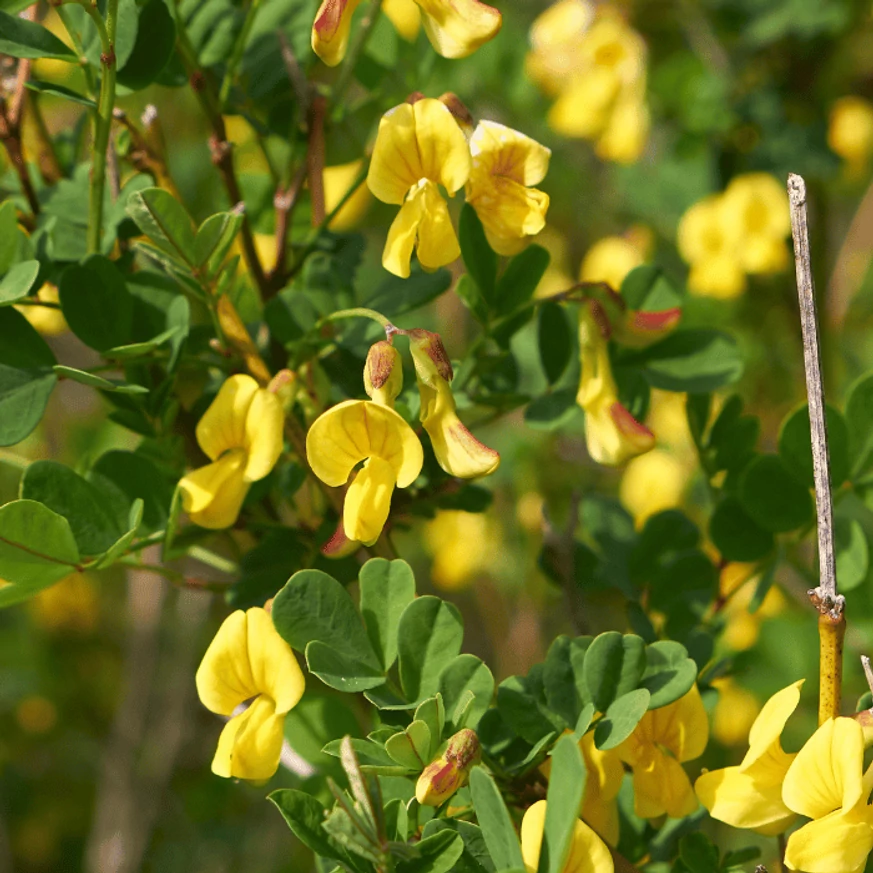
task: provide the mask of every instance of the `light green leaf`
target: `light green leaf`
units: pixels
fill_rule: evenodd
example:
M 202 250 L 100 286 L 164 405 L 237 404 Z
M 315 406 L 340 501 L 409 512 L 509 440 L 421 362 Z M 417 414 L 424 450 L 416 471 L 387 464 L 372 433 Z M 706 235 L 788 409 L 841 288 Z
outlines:
M 598 749 L 607 750 L 615 748 L 629 737 L 649 707 L 651 695 L 647 689 L 641 688 L 629 692 L 613 701 L 595 728 L 594 735 L 595 744 Z
M 0 281 L 0 306 L 9 305 L 28 296 L 39 272 L 39 262 L 35 260 L 30 260 L 13 265 Z
M 456 731 L 462 727 L 469 727 L 475 729 L 481 717 L 489 707 L 494 695 L 495 681 L 489 668 L 482 660 L 471 654 L 461 654 L 448 663 L 441 672 L 438 685 L 448 721 L 452 730 Z M 469 703 L 468 694 L 473 694 L 473 701 Z M 463 724 L 459 721 L 462 715 L 466 716 Z
M 364 564 L 359 574 L 360 594 L 360 607 L 371 645 L 384 669 L 390 669 L 397 657 L 397 638 L 400 619 L 405 609 L 415 598 L 415 580 L 411 569 L 405 561 L 399 560 L 388 561 L 382 558 L 372 558 Z
M 43 26 L 34 22 L 0 11 L 0 54 L 6 54 L 12 57 L 29 59 L 50 58 L 75 63 L 77 58 L 74 52 Z
M 591 699 L 599 711 L 604 712 L 613 701 L 636 688 L 646 669 L 645 641 L 640 637 L 632 634 L 623 635 L 617 632 L 612 631 L 598 635 L 587 650 L 583 667 L 583 677 Z
M 497 870 L 512 868 L 525 869 L 524 861 L 513 824 L 500 792 L 492 779 L 481 766 L 473 767 L 470 776 L 470 789 L 477 819 L 486 845 Z
M 552 763 L 547 794 L 547 802 L 543 838 L 537 873 L 562 873 L 569 854 L 587 777 L 587 773 L 577 741 L 573 736 L 565 735 L 556 744 L 551 754 Z
M 95 374 L 62 365 L 54 365 L 53 370 L 60 378 L 74 381 L 78 383 L 99 389 L 124 394 L 134 395 L 139 394 L 147 394 L 149 389 L 142 386 L 129 384 L 114 380 L 107 379 Z
M 186 210 L 171 194 L 160 188 L 148 188 L 132 194 L 128 201 L 127 211 L 144 234 L 160 249 L 171 256 L 179 258 L 190 266 L 196 266 L 195 247 L 195 233 L 192 221 Z

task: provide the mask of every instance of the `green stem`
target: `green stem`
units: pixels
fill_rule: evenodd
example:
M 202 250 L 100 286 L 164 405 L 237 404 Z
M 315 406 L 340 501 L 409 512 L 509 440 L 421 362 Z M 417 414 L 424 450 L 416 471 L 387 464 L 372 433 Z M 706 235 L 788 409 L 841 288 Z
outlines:
M 105 28 L 101 35 L 103 74 L 101 78 L 99 101 L 94 127 L 91 176 L 89 194 L 89 217 L 87 233 L 87 249 L 89 253 L 99 253 L 101 247 L 103 223 L 103 211 L 107 156 L 114 107 L 117 65 L 114 49 L 117 25 L 118 9 L 118 0 L 107 0 Z
M 250 32 L 263 0 L 252 0 L 248 10 L 241 30 L 238 36 L 227 65 L 218 96 L 219 107 L 222 113 L 226 107 L 235 74 L 241 61 Z
M 201 546 L 196 545 L 190 547 L 187 553 L 190 557 L 215 569 L 228 574 L 233 575 L 239 573 L 239 568 L 237 564 Z
M 392 326 L 390 321 L 380 313 L 374 310 L 362 307 L 357 307 L 348 309 L 337 311 L 321 319 L 318 324 L 323 324 L 334 321 L 347 318 L 362 317 L 369 318 L 379 324 L 386 330 Z

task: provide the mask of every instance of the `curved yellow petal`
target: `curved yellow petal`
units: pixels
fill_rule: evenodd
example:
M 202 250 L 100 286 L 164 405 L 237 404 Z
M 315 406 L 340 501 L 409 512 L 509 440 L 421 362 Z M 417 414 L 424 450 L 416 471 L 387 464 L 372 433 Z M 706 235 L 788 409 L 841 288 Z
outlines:
M 709 811 L 712 817 L 738 828 L 750 829 L 767 834 L 782 833 L 796 816 L 782 801 L 782 783 L 787 767 L 783 771 L 771 774 L 765 779 L 758 773 L 746 773 L 739 767 L 730 767 L 705 773 L 698 778 L 694 786 L 698 798 Z
M 788 770 L 783 786 L 783 800 L 789 808 L 810 818 L 819 819 L 840 808 L 848 809 L 855 806 L 862 797 L 866 798 L 863 786 L 863 766 L 864 744 L 862 728 L 854 719 L 839 717 L 827 721 L 821 725 L 798 753 Z
M 414 196 L 420 203 L 420 220 L 418 226 L 417 256 L 422 267 L 430 272 L 457 259 L 461 253 L 459 243 L 449 215 L 448 205 L 439 192 L 435 183 L 426 181 L 415 192 Z
M 337 66 L 343 59 L 346 52 L 352 16 L 360 0 L 322 0 L 312 28 L 311 45 L 314 52 L 329 66 Z
M 371 546 L 378 539 L 387 520 L 390 509 L 391 498 L 396 482 L 394 469 L 390 463 L 378 457 L 372 457 L 366 462 L 349 487 L 345 497 L 343 516 L 343 525 L 347 538 L 358 541 Z
M 459 124 L 446 105 L 439 100 L 426 98 L 415 102 L 412 107 L 415 119 L 416 139 L 423 172 L 420 177 L 439 183 L 452 195 L 466 184 L 471 170 L 472 161 L 468 142 Z
M 785 861 L 787 867 L 794 870 L 802 870 L 808 873 L 860 873 L 864 870 L 868 856 L 873 848 L 873 830 L 869 813 L 861 815 L 839 811 L 808 823 L 790 835 L 786 848 Z
M 249 487 L 244 471 L 246 455 L 242 448 L 226 452 L 218 461 L 188 473 L 179 483 L 183 508 L 195 524 L 208 529 L 221 529 L 232 526 L 236 521 Z
M 246 611 L 247 631 L 247 658 L 249 662 L 253 681 L 259 692 L 272 700 L 276 711 L 280 715 L 287 713 L 298 703 L 305 690 L 305 679 L 292 649 L 276 630 L 270 614 L 262 608 L 254 607 Z
M 437 378 L 436 388 L 432 388 L 419 379 L 418 384 L 421 400 L 421 422 L 430 437 L 435 456 L 442 469 L 451 475 L 466 479 L 481 477 L 494 472 L 500 464 L 500 454 L 477 440 L 458 418 L 454 400 L 449 383 L 445 379 Z
M 421 12 L 414 0 L 382 0 L 382 11 L 390 21 L 401 37 L 410 42 L 414 42 L 421 28 Z
M 606 125 L 596 143 L 595 151 L 601 159 L 627 164 L 637 161 L 643 153 L 648 139 L 650 124 L 650 114 L 647 106 L 641 97 L 632 96 L 626 99 L 619 99 L 613 107 Z
M 264 696 L 258 696 L 244 712 L 232 718 L 222 730 L 212 765 L 212 772 L 219 776 L 257 781 L 268 780 L 278 769 L 283 741 L 284 715 L 275 713 L 273 701 Z
M 569 854 L 562 873 L 614 873 L 614 864 L 608 848 L 592 829 L 583 822 L 577 820 L 573 834 Z M 539 800 L 525 811 L 520 830 L 522 857 L 529 873 L 535 873 L 539 863 L 543 837 L 547 804 L 546 800 Z
M 616 799 L 624 779 L 624 772 L 619 755 L 613 750 L 598 750 L 594 743 L 593 732 L 589 732 L 582 737 L 579 744 L 582 751 L 587 772 L 587 776 L 580 816 L 610 845 L 617 845 L 619 837 L 619 820 Z
M 378 457 L 390 464 L 395 472 L 398 487 L 408 487 L 419 474 L 423 461 L 422 445 L 414 432 L 398 413 L 391 409 L 369 401 L 349 400 L 329 409 L 316 420 L 308 432 L 306 443 L 307 457 L 314 473 L 327 484 L 336 487 L 346 484 L 353 467 L 367 458 Z
M 259 389 L 252 400 L 245 423 L 245 435 L 247 454 L 245 477 L 247 481 L 256 481 L 266 476 L 273 468 L 278 460 L 283 448 L 284 409 L 278 395 L 265 389 Z
M 219 715 L 230 715 L 238 705 L 259 694 L 262 690 L 255 681 L 248 656 L 248 618 L 246 612 L 238 609 L 225 619 L 206 651 L 195 675 L 195 682 L 199 698 L 206 708 Z
M 593 139 L 602 133 L 609 121 L 611 110 L 619 92 L 620 84 L 618 76 L 611 69 L 599 68 L 571 80 L 550 109 L 547 118 L 549 126 L 558 134 L 568 137 Z
M 479 122 L 470 139 L 473 173 L 484 170 L 490 175 L 499 175 L 510 179 L 524 186 L 532 186 L 540 183 L 547 173 L 551 154 L 551 150 L 522 133 L 497 122 L 484 120 Z
M 688 776 L 678 761 L 653 746 L 633 766 L 634 808 L 636 815 L 642 818 L 655 818 L 665 814 L 675 818 L 680 818 L 691 814 L 697 807 L 697 801 Z
M 467 200 L 475 210 L 482 224 L 491 247 L 499 254 L 510 256 L 519 252 L 531 238 L 543 230 L 550 201 L 548 195 L 538 189 L 528 188 L 508 178 L 497 176 L 490 176 L 479 184 L 471 183 Z
M 389 272 L 401 278 L 408 278 L 410 274 L 410 263 L 418 236 L 418 231 L 423 215 L 423 201 L 414 195 L 417 187 L 411 196 L 403 205 L 390 226 L 382 256 L 382 266 Z
M 415 0 L 424 14 L 424 29 L 434 49 L 442 56 L 448 58 L 460 58 L 468 56 L 498 33 L 502 24 L 501 12 L 477 0 Z
M 775 748 L 787 758 L 781 747 L 780 737 L 788 718 L 796 709 L 800 699 L 800 690 L 805 680 L 800 679 L 773 695 L 762 708 L 751 728 L 749 735 L 749 749 L 740 766 L 744 771 L 768 754 Z
M 241 448 L 245 446 L 246 421 L 250 405 L 259 389 L 257 382 L 249 375 L 235 375 L 228 378 L 222 385 L 216 396 L 198 423 L 196 429 L 197 441 L 204 452 L 213 462 L 229 449 Z

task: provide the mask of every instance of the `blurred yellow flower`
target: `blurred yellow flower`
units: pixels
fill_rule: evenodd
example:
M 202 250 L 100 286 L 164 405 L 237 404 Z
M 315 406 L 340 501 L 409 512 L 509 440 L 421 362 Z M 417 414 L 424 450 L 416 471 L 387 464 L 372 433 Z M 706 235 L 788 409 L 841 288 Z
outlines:
M 51 701 L 41 695 L 33 694 L 22 699 L 15 708 L 15 718 L 22 731 L 31 734 L 44 734 L 51 730 L 57 722 L 57 709 Z
M 530 239 L 544 228 L 549 202 L 548 195 L 532 187 L 542 181 L 547 172 L 551 151 L 523 134 L 495 122 L 481 120 L 470 138 L 472 168 L 466 191 L 466 200 L 476 211 L 492 249 L 503 256 L 517 254 Z
M 673 454 L 661 448 L 656 448 L 641 456 L 634 458 L 628 463 L 621 480 L 619 494 L 622 503 L 634 517 L 637 526 L 641 527 L 649 517 L 664 510 L 681 506 L 690 476 L 690 469 Z
M 482 513 L 473 513 L 457 510 L 442 510 L 424 527 L 424 541 L 433 559 L 431 577 L 435 586 L 444 591 L 460 590 L 473 583 L 477 575 L 494 567 L 495 555 L 499 553 L 500 537 L 491 518 Z
M 547 225 L 534 241 L 546 249 L 550 257 L 549 264 L 533 295 L 537 298 L 550 296 L 556 293 L 564 291 L 571 287 L 575 281 L 571 272 L 567 238 L 553 227 Z
M 713 713 L 712 734 L 717 741 L 727 746 L 739 745 L 746 739 L 760 709 L 756 696 L 729 677 L 721 677 L 712 681 L 711 685 L 719 690 L 718 700 Z
M 619 291 L 624 278 L 636 267 L 644 263 L 648 251 L 641 245 L 642 239 L 640 234 L 632 235 L 626 236 L 607 236 L 594 243 L 588 250 L 582 262 L 579 275 L 580 280 L 584 282 L 606 282 L 614 291 Z
M 617 466 L 634 457 L 649 451 L 655 446 L 655 438 L 651 431 L 635 419 L 619 401 L 609 359 L 608 340 L 595 313 L 600 311 L 595 302 L 580 305 L 579 339 L 581 356 L 581 374 L 576 403 L 585 411 L 586 442 L 589 454 L 595 462 L 609 466 Z
M 54 585 L 41 591 L 27 603 L 35 624 L 48 631 L 72 631 L 78 633 L 88 633 L 94 629 L 99 618 L 99 599 L 93 583 L 86 574 L 73 573 Z
M 275 629 L 271 617 L 264 609 L 255 607 L 246 611 L 238 610 L 225 619 L 207 650 L 196 674 L 198 696 L 205 707 L 217 714 L 231 717 L 221 732 L 211 771 L 220 776 L 259 781 L 268 779 L 277 771 L 283 741 L 285 715 L 297 704 L 304 692 L 305 680 L 292 650 Z M 241 713 L 233 714 L 245 701 L 252 701 Z
M 616 748 L 622 760 L 631 766 L 633 773 L 634 803 L 635 814 L 642 818 L 655 818 L 665 814 L 675 818 L 681 818 L 693 812 L 697 803 L 690 781 L 680 763 L 700 757 L 707 745 L 709 734 L 708 719 L 697 687 L 695 684 L 686 695 L 669 705 L 647 712 L 628 739 Z
M 471 168 L 471 157 L 466 137 L 448 108 L 437 99 L 422 98 L 412 104 L 404 103 L 388 111 L 381 120 L 367 179 L 370 190 L 381 201 L 402 206 L 390 227 L 381 262 L 387 271 L 404 278 L 410 275 L 410 256 L 416 247 L 421 266 L 432 270 L 449 263 L 460 255 L 460 247 L 449 215 L 447 203 L 438 191 L 441 184 L 451 196 L 467 183 Z
M 456 415 L 456 403 L 449 385 L 454 373 L 440 335 L 421 329 L 416 329 L 408 332 L 421 402 L 420 419 L 431 440 L 434 453 L 441 468 L 450 475 L 466 480 L 492 474 L 500 464 L 500 454 L 477 440 Z
M 570 76 L 582 68 L 581 49 L 585 35 L 595 18 L 595 5 L 589 0 L 558 0 L 537 17 L 530 30 L 531 50 L 525 58 L 526 73 L 549 94 L 555 96 L 565 87 Z
M 753 613 L 749 612 L 749 606 L 755 593 L 757 580 L 760 575 L 757 565 L 730 561 L 723 569 L 720 576 L 720 596 L 729 598 L 723 610 L 726 623 L 721 639 L 722 643 L 733 651 L 745 651 L 753 647 L 758 639 L 763 622 L 767 619 L 779 614 L 785 607 L 785 598 L 777 587 L 771 586 L 758 609 Z
M 348 193 L 360 175 L 363 167 L 363 158 L 346 164 L 325 167 L 323 174 L 326 213 L 331 213 Z M 371 201 L 371 195 L 363 180 L 331 221 L 329 227 L 333 230 L 340 232 L 355 228 L 366 213 Z
M 39 333 L 45 336 L 56 336 L 69 330 L 67 323 L 61 309 L 55 306 L 41 306 L 23 305 L 15 307 Z M 57 286 L 46 282 L 40 288 L 36 295 L 38 300 L 52 304 L 59 305 L 59 296 Z
M 576 820 L 568 857 L 564 865 L 562 873 L 614 873 L 614 862 L 608 848 L 593 829 L 580 820 Z M 522 856 L 528 873 L 534 873 L 538 868 L 544 832 L 547 802 L 541 799 L 528 808 L 523 817 L 520 833 Z
M 852 95 L 840 98 L 832 105 L 829 116 L 828 145 L 840 157 L 847 162 L 850 172 L 857 175 L 863 173 L 867 167 L 873 148 L 873 104 L 863 98 Z
M 776 693 L 763 707 L 751 727 L 749 734 L 749 749 L 740 765 L 707 772 L 698 778 L 694 786 L 697 795 L 712 817 L 738 828 L 751 829 L 766 835 L 782 833 L 796 817 L 783 800 L 783 785 L 789 768 L 796 755 L 783 752 L 780 738 L 786 722 L 799 703 L 801 686 L 804 680 L 800 680 Z
M 187 474 L 179 483 L 183 507 L 195 524 L 212 529 L 226 528 L 234 524 L 251 483 L 263 478 L 272 470 L 282 451 L 283 441 L 284 412 L 279 398 L 267 389 L 260 388 L 255 380 L 247 375 L 236 375 L 227 379 L 196 427 L 197 442 L 213 463 Z
M 414 0 L 382 0 L 382 11 L 390 21 L 401 37 L 408 41 L 413 42 L 417 37 L 421 27 L 421 10 Z

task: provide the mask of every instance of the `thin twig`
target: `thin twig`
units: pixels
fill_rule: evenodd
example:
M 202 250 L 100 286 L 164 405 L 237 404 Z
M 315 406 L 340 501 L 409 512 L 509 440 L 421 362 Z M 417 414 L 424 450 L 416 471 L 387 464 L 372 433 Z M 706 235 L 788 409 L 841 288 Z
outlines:
M 869 657 L 865 655 L 861 655 L 860 657 L 869 689 L 873 694 L 873 667 L 871 667 L 871 662 Z

